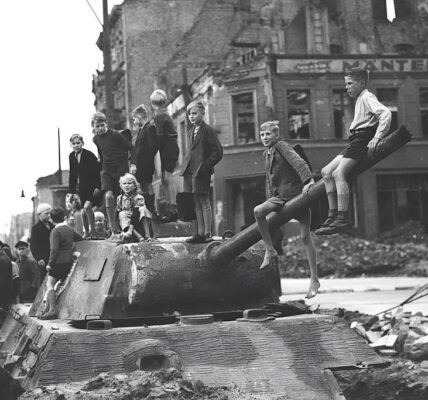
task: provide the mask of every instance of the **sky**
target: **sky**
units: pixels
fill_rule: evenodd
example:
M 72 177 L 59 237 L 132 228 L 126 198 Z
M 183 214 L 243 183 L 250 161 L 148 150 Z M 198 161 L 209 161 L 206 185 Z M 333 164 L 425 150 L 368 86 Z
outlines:
M 8 232 L 11 216 L 32 210 L 31 197 L 36 195 L 35 185 L 38 178 L 58 171 L 58 150 L 57 133 L 60 128 L 61 167 L 68 170 L 69 138 L 75 132 L 83 135 L 86 148 L 96 153 L 96 149 L 92 142 L 90 118 L 94 110 L 94 96 L 91 89 L 92 75 L 103 68 L 101 52 L 95 44 L 102 28 L 89 6 L 87 0 L 21 0 L 5 2 L 2 6 L 2 21 L 0 27 L 3 55 L 0 65 L 1 86 L 0 105 L 2 119 L 0 161 L 1 178 L 0 183 L 0 232 Z M 102 0 L 88 0 L 101 20 L 102 16 Z M 108 0 L 109 9 L 123 0 Z M 20 198 L 22 189 L 26 195 Z

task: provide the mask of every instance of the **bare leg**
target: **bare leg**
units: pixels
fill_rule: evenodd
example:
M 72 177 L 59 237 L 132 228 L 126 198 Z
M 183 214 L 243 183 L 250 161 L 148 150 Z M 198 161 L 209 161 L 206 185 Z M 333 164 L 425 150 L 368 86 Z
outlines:
M 47 282 L 46 295 L 46 304 L 45 308 L 43 312 L 43 315 L 49 317 L 54 316 L 56 312 L 56 294 L 54 288 L 57 279 L 51 276 L 48 276 Z
M 91 233 L 95 232 L 95 220 L 94 213 L 92 209 L 92 204 L 90 201 L 86 201 L 84 205 L 84 213 L 85 213 L 87 217 L 87 221 L 85 227 L 86 232 L 90 234 Z
M 320 286 L 319 279 L 317 271 L 317 256 L 315 247 L 313 243 L 310 231 L 310 227 L 311 215 L 309 209 L 308 218 L 304 218 L 301 220 L 299 220 L 300 224 L 300 233 L 302 241 L 305 247 L 306 254 L 308 261 L 310 269 L 310 283 L 306 298 L 310 299 L 315 296 L 318 292 Z
M 150 232 L 150 228 L 148 219 L 145 217 L 143 217 L 142 222 L 143 227 L 144 229 L 145 235 L 145 239 L 151 238 Z
M 114 198 L 113 192 L 109 190 L 109 191 L 106 192 L 105 196 L 106 208 L 106 212 L 108 217 L 109 223 L 112 233 L 113 234 L 121 233 L 120 232 L 121 230 L 116 219 L 115 199 Z
M 335 181 L 333 177 L 333 173 L 338 166 L 339 166 L 340 162 L 343 157 L 342 155 L 338 155 L 328 164 L 323 168 L 322 168 L 321 172 L 325 186 L 327 195 L 329 210 L 337 210 L 337 198 L 336 185 Z
M 264 259 L 260 267 L 262 269 L 268 266 L 272 261 L 276 261 L 278 257 L 277 252 L 273 245 L 269 227 L 267 222 L 266 217 L 270 212 L 278 210 L 278 206 L 268 201 L 267 201 L 259 205 L 254 208 L 254 213 L 259 230 L 266 248 Z
M 162 173 L 162 177 L 161 181 L 165 191 L 166 200 L 167 204 L 176 204 L 176 190 L 173 178 L 173 172 L 163 171 Z
M 81 215 L 82 217 L 84 229 L 84 233 L 83 237 L 86 238 L 88 237 L 89 231 L 89 227 L 88 216 L 85 209 L 82 209 Z
M 349 202 L 349 189 L 347 181 L 347 177 L 352 168 L 356 165 L 358 161 L 350 158 L 342 158 L 339 163 L 338 167 L 333 171 L 333 176 L 336 186 L 337 190 L 338 204 L 338 212 L 345 212 L 348 210 Z

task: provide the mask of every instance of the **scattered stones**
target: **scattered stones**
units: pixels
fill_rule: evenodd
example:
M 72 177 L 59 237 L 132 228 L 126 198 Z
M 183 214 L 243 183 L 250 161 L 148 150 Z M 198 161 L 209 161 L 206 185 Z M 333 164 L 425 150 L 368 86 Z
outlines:
M 233 388 L 205 386 L 201 381 L 192 382 L 184 379 L 179 371 L 173 368 L 154 372 L 136 371 L 125 374 L 117 374 L 103 373 L 94 378 L 84 382 L 75 382 L 34 389 L 21 395 L 20 400 L 31 400 L 35 399 L 44 400 L 88 400 L 103 399 L 116 400 L 157 399 L 204 400 L 236 400 L 244 398 L 250 400 L 257 399 L 250 395 L 244 394 Z
M 366 339 L 371 347 L 383 355 L 392 355 L 399 354 L 414 360 L 428 360 L 428 318 L 418 313 L 413 315 L 407 312 L 404 312 L 401 306 L 393 313 L 387 313 L 383 315 L 378 319 L 371 318 L 364 322 L 364 326 L 361 322 L 354 320 L 349 326 L 360 335 Z

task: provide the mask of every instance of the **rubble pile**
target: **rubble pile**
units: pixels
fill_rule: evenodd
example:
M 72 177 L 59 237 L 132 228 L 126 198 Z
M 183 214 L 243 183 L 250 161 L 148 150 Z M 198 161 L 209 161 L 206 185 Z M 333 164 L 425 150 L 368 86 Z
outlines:
M 200 381 L 192 382 L 184 379 L 179 371 L 173 368 L 154 372 L 138 371 L 122 374 L 103 373 L 92 379 L 87 381 L 39 387 L 20 396 L 19 400 L 87 400 L 104 399 L 112 400 L 161 399 L 204 400 L 204 399 L 229 400 L 241 398 L 230 394 L 228 388 L 206 386 Z
M 377 368 L 364 368 L 352 370 L 334 371 L 335 376 L 347 400 L 428 400 L 428 346 L 426 342 L 428 335 L 428 318 L 420 313 L 411 314 L 404 311 L 400 308 L 393 312 L 386 313 L 378 317 L 342 309 L 328 310 L 329 313 L 344 318 L 351 327 L 368 342 L 385 361 L 391 364 L 387 367 Z
M 317 249 L 318 265 L 318 272 L 320 277 L 395 276 L 428 276 L 428 242 L 418 243 L 404 243 L 390 244 L 358 238 L 353 236 L 336 234 L 331 236 L 313 236 L 314 243 Z M 308 277 L 309 269 L 305 251 L 299 237 L 292 237 L 287 240 L 284 247 L 284 255 L 280 256 L 280 268 L 282 277 L 295 278 Z
M 411 242 L 417 244 L 428 244 L 428 234 L 424 230 L 423 224 L 419 221 L 410 220 L 380 235 L 377 239 L 378 242 L 389 244 L 403 243 L 407 243 Z
M 394 313 L 386 313 L 381 315 L 381 317 L 374 316 L 369 318 L 364 322 L 352 321 L 351 328 L 368 341 L 369 345 L 382 356 L 396 356 L 400 355 L 414 361 L 428 360 L 428 317 L 424 316 L 420 312 L 413 314 L 409 312 L 404 312 L 400 306 Z M 428 361 L 426 366 L 428 369 Z

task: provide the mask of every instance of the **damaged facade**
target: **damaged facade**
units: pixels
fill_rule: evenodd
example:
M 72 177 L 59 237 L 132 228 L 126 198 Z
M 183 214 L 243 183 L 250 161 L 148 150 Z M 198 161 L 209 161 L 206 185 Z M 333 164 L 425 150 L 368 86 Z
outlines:
M 264 200 L 264 180 L 263 149 L 258 136 L 258 125 L 269 118 L 279 120 L 282 137 L 293 145 L 299 143 L 304 148 L 315 174 L 346 146 L 348 130 L 353 114 L 353 103 L 344 90 L 343 71 L 357 65 L 370 70 L 369 88 L 393 112 L 392 130 L 401 124 L 406 125 L 413 136 L 412 142 L 358 178 L 353 186 L 353 218 L 356 229 L 361 235 L 372 237 L 408 219 L 421 220 L 428 230 L 428 42 L 428 0 L 394 0 L 395 18 L 391 21 L 391 10 L 383 0 L 330 0 L 212 1 L 196 2 L 192 8 L 189 0 L 180 2 L 126 1 L 112 12 L 111 18 L 120 11 L 122 20 L 123 74 L 126 88 L 122 110 L 125 119 L 131 109 L 141 102 L 147 102 L 153 87 L 164 87 L 174 99 L 169 106 L 177 127 L 182 154 L 185 150 L 187 125 L 185 107 L 190 98 L 203 100 L 207 108 L 206 121 L 215 128 L 224 147 L 224 158 L 216 167 L 213 183 L 213 197 L 216 228 L 219 234 L 228 228 L 235 232 L 253 222 L 253 207 Z M 168 29 L 148 32 L 145 20 L 154 17 L 155 4 L 159 7 L 170 7 L 168 17 L 178 23 L 172 40 Z M 141 22 L 131 28 L 123 28 L 128 9 L 145 9 L 144 20 L 134 12 L 133 17 Z M 328 205 L 322 203 L 314 213 L 314 224 L 323 219 Z M 155 40 L 158 47 L 166 50 L 158 57 L 151 46 Z M 152 54 L 146 64 L 137 54 Z M 184 19 L 186 4 L 194 11 Z M 102 98 L 97 96 L 97 107 L 101 109 Z M 163 37 L 165 45 L 159 47 Z

